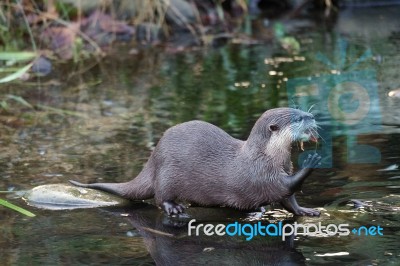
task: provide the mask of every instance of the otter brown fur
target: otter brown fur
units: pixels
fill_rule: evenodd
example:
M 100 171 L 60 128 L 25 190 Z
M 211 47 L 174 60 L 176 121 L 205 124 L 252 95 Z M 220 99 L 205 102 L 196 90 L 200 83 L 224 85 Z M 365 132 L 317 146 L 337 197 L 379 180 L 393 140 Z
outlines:
M 253 209 L 274 202 L 280 202 L 285 209 L 297 215 L 304 215 L 315 216 L 320 214 L 317 210 L 301 207 L 297 204 L 294 193 L 299 190 L 303 181 L 319 163 L 321 157 L 316 154 L 310 156 L 304 161 L 302 169 L 293 176 L 291 158 L 291 143 L 298 141 L 316 140 L 316 123 L 312 114 L 291 108 L 277 108 L 266 111 L 256 122 L 247 140 L 243 141 L 234 138 L 218 127 L 204 121 L 192 121 L 179 124 L 168 129 L 161 138 L 143 169 L 137 177 L 127 183 L 106 183 L 84 184 L 74 181 L 70 181 L 74 185 L 102 190 L 133 200 L 142 200 L 154 197 L 158 205 L 169 215 L 184 212 L 184 207 L 175 201 L 185 201 L 205 206 L 226 206 L 246 210 Z

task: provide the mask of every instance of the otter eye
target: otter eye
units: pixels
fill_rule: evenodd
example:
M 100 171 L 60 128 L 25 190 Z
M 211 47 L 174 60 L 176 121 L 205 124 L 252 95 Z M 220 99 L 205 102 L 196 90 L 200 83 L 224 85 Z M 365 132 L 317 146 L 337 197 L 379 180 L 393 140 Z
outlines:
M 296 122 L 301 122 L 303 119 L 303 117 L 298 117 L 296 120 Z
M 277 125 L 273 124 L 275 125 L 270 125 L 269 127 L 270 131 L 277 131 L 279 129 L 278 125 Z

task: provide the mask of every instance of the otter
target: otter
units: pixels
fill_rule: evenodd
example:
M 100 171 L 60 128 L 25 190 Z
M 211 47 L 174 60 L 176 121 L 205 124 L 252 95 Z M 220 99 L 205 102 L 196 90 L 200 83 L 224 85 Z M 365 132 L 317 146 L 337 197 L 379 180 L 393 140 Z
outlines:
M 223 206 L 246 210 L 252 210 L 271 203 L 280 202 L 285 209 L 296 215 L 319 216 L 320 212 L 316 210 L 299 206 L 295 197 L 295 192 L 299 191 L 304 180 L 320 163 L 321 157 L 316 153 L 307 157 L 304 161 L 300 170 L 294 174 L 291 159 L 291 145 L 295 142 L 312 141 L 317 142 L 317 125 L 313 114 L 292 108 L 278 108 L 268 110 L 258 119 L 253 127 L 247 140 L 243 141 L 232 137 L 220 128 L 207 122 L 195 120 L 176 125 L 168 129 L 159 141 L 143 169 L 136 178 L 128 182 L 120 183 L 102 183 L 84 184 L 71 180 L 72 185 L 102 190 L 132 200 L 142 200 L 154 197 L 157 205 L 161 207 L 167 215 L 183 213 L 185 208 L 176 201 L 184 201 L 203 206 Z

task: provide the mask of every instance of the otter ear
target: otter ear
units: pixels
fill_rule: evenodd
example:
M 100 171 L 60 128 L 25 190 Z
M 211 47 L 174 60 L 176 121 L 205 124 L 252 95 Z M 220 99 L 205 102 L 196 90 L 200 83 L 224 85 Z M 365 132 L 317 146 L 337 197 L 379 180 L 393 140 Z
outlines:
M 274 124 L 269 126 L 269 129 L 272 133 L 272 131 L 276 131 L 280 129 L 279 128 L 278 125 Z

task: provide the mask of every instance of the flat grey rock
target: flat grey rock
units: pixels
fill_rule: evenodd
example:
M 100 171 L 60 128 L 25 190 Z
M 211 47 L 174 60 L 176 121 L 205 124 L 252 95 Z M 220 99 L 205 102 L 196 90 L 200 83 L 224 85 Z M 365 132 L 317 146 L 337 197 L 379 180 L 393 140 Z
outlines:
M 55 210 L 71 209 L 84 208 L 90 208 L 125 205 L 130 204 L 128 200 L 115 196 L 105 192 L 87 188 L 82 188 L 64 184 L 50 184 L 36 187 L 31 190 L 27 191 L 23 198 L 29 205 L 40 208 Z

